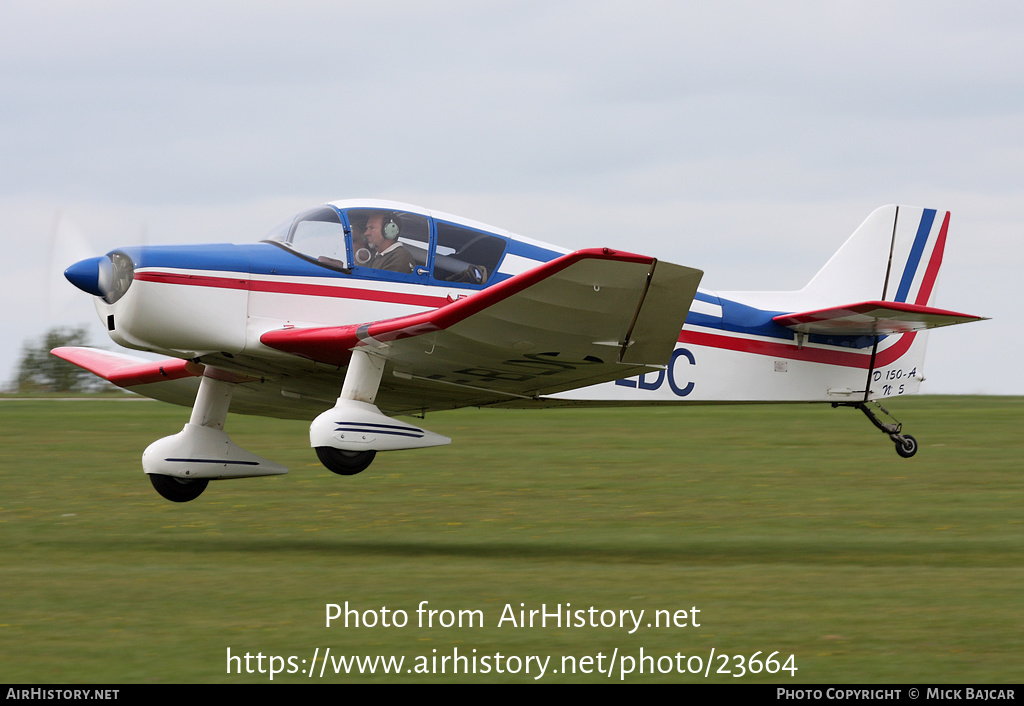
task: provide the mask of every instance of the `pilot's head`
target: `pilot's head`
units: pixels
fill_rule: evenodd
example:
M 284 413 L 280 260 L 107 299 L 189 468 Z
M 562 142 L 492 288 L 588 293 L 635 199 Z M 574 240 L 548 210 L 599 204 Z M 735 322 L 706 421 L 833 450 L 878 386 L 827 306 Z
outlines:
M 364 232 L 364 236 L 367 242 L 371 247 L 380 252 L 387 247 L 387 242 L 383 233 L 383 223 L 384 217 L 382 213 L 373 213 L 369 215 Z

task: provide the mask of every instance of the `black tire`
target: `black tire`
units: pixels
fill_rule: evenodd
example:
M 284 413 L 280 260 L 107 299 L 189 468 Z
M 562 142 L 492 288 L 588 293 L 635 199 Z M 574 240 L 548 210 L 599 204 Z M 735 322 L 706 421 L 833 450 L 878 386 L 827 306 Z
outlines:
M 159 474 L 148 474 L 151 482 L 156 491 L 167 500 L 180 503 L 192 501 L 201 495 L 208 485 L 208 479 L 180 479 L 175 477 Z
M 358 474 L 367 468 L 375 458 L 376 452 L 372 450 L 359 452 L 342 450 L 331 447 L 316 447 L 316 452 L 322 464 L 331 471 L 340 475 L 349 476 Z
M 909 458 L 915 455 L 918 449 L 918 445 L 915 438 L 909 435 L 903 435 L 903 442 L 897 441 L 895 443 L 896 453 L 903 458 Z

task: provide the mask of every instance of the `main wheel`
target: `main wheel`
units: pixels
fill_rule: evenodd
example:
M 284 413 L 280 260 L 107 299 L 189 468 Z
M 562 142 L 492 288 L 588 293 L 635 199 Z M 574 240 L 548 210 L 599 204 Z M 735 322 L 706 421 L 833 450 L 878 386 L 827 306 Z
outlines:
M 896 453 L 903 458 L 909 458 L 915 455 L 918 449 L 918 445 L 915 438 L 909 435 L 902 435 L 902 444 L 898 439 L 895 443 Z
M 176 477 L 159 474 L 148 474 L 152 485 L 161 496 L 168 500 L 181 503 L 193 500 L 201 495 L 208 485 L 208 479 L 181 479 Z
M 366 469 L 374 460 L 376 451 L 348 451 L 326 446 L 316 447 L 316 452 L 322 464 L 331 471 L 340 475 L 351 476 L 359 473 Z

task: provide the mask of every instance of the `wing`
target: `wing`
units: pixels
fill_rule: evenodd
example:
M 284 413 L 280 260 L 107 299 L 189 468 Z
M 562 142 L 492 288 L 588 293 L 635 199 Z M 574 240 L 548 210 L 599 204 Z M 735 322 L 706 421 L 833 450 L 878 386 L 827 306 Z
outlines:
M 925 306 L 887 301 L 870 301 L 860 303 L 812 311 L 774 316 L 773 321 L 798 332 L 809 334 L 852 335 L 886 335 L 907 333 L 938 327 L 980 320 L 985 318 Z
M 286 328 L 265 333 L 260 339 L 267 346 L 334 366 L 346 366 L 355 347 L 365 347 L 388 363 L 377 401 L 393 413 L 495 403 L 543 395 L 633 375 L 667 364 L 703 273 L 697 270 L 611 249 L 577 251 L 430 312 L 358 325 L 304 329 Z
M 236 384 L 232 392 L 231 412 L 294 419 L 309 419 L 330 405 L 337 393 L 299 395 L 289 391 L 287 377 L 280 374 L 266 377 L 235 372 L 227 368 L 174 358 L 145 359 L 125 354 L 84 347 L 61 347 L 50 350 L 52 354 L 91 372 L 121 388 L 152 399 L 192 408 L 197 395 L 200 379 L 205 375 Z M 310 385 L 323 385 L 324 380 L 314 380 Z M 255 362 L 249 372 L 254 372 L 260 366 Z
M 61 347 L 51 350 L 52 354 L 91 372 L 116 385 L 151 398 L 182 405 L 192 405 L 198 388 L 198 378 L 203 375 L 204 366 L 189 361 L 172 358 L 149 360 L 118 353 L 83 347 Z

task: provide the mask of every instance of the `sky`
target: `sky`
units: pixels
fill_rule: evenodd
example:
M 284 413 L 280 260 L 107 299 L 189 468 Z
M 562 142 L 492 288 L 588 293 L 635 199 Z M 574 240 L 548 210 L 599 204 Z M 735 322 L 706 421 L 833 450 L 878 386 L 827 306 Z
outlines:
M 1 309 L 0 381 L 13 379 L 22 346 L 53 326 L 88 324 L 94 344 L 113 347 L 87 296 L 62 279 L 62 269 L 80 259 L 136 243 L 253 242 L 293 212 L 327 200 L 367 197 L 399 200 L 459 215 L 565 247 L 619 247 L 705 270 L 702 286 L 715 290 L 800 289 L 874 208 L 891 202 L 952 211 L 950 233 L 934 305 L 992 319 L 931 332 L 923 392 L 946 394 L 1024 394 L 1020 354 L 1024 316 L 1018 303 L 1024 252 L 1024 4 L 1017 2 L 763 2 L 547 1 L 191 2 L 4 0 L 0 5 L 0 242 L 4 247 L 0 273 L 9 304 Z

